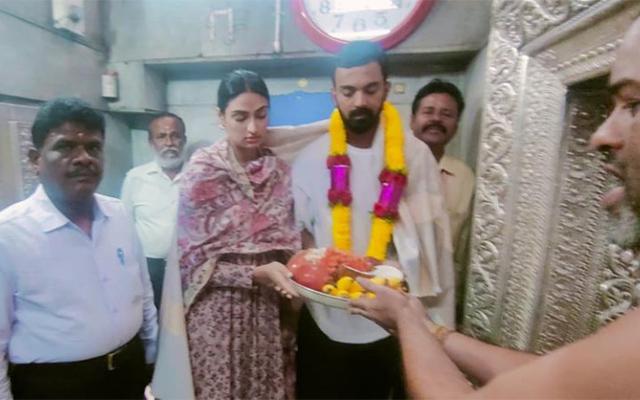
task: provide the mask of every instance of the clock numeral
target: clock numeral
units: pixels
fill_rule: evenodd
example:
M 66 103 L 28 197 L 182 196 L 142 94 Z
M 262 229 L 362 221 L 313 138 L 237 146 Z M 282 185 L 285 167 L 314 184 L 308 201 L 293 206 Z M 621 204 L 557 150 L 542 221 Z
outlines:
M 353 22 L 352 30 L 355 32 L 361 32 L 366 30 L 367 29 L 366 24 L 366 22 L 364 18 L 356 18 Z
M 336 19 L 336 23 L 333 29 L 333 32 L 335 32 L 341 29 L 343 18 L 344 20 L 344 14 L 335 14 L 334 16 Z
M 384 12 L 377 12 L 374 21 L 374 23 L 376 27 L 383 28 L 387 26 L 387 22 L 388 22 L 387 18 Z
M 331 5 L 330 0 L 322 0 L 320 4 L 320 5 L 319 9 L 322 14 L 328 14 L 331 10 Z

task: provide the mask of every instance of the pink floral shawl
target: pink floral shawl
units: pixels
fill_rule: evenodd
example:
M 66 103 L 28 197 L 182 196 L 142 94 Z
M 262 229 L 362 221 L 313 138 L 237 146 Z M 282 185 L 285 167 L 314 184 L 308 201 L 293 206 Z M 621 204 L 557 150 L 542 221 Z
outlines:
M 226 139 L 195 153 L 183 174 L 178 217 L 178 244 L 180 252 L 180 266 L 185 308 L 185 313 L 200 291 L 207 283 L 217 265 L 217 261 L 223 254 L 257 254 L 275 250 L 296 251 L 301 247 L 299 231 L 295 227 L 289 166 L 268 150 L 263 150 L 260 157 L 243 167 L 237 160 Z

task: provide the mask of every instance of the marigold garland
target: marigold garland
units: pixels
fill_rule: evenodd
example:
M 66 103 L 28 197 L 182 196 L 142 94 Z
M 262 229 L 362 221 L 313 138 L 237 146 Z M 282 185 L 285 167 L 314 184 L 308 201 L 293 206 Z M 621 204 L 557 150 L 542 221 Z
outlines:
M 392 236 L 393 226 L 398 214 L 398 205 L 407 181 L 407 173 L 403 149 L 404 143 L 404 136 L 402 123 L 397 109 L 388 102 L 384 102 L 382 113 L 384 124 L 385 167 L 380 174 L 381 189 L 378 201 L 374 205 L 371 233 L 368 249 L 366 255 L 380 261 L 386 259 L 387 249 Z M 349 174 L 351 165 L 347 152 L 347 134 L 339 111 L 337 109 L 332 112 L 329 125 L 330 143 L 329 155 L 327 159 L 327 165 L 331 173 L 331 187 L 328 193 L 328 197 L 332 210 L 332 230 L 335 247 L 341 250 L 351 251 L 351 211 L 350 206 L 352 199 L 349 184 Z
M 335 204 L 332 208 L 333 234 L 334 242 L 335 247 L 342 250 L 351 250 L 351 207 L 340 204 Z

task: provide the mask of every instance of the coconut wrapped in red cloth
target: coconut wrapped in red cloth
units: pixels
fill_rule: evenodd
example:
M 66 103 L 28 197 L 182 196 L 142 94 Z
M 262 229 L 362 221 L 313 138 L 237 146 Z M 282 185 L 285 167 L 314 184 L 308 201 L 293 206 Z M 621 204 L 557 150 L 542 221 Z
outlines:
M 374 266 L 366 257 L 360 257 L 332 248 L 320 248 L 318 249 L 306 249 L 299 252 L 290 259 L 287 266 L 293 275 L 293 280 L 306 287 L 314 290 L 321 291 L 324 285 L 336 281 L 339 277 L 351 274 L 356 276 L 359 272 L 365 274 L 372 271 Z

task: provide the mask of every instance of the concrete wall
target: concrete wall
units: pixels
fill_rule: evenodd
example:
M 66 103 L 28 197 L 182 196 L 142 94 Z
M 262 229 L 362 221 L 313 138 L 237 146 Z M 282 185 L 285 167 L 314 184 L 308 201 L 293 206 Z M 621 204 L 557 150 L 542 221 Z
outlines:
M 119 116 L 114 116 L 109 114 L 105 114 L 106 124 L 106 138 L 104 152 L 105 157 L 104 174 L 103 179 L 97 192 L 119 198 L 123 179 L 126 173 L 133 165 L 132 158 L 132 142 L 130 128 Z
M 331 84 L 325 73 L 327 68 L 322 62 L 328 55 L 304 35 L 293 19 L 289 1 L 282 0 L 281 52 L 276 53 L 273 46 L 275 30 L 275 0 L 110 0 L 104 8 L 108 17 L 106 39 L 110 47 L 110 65 L 120 72 L 121 100 L 110 105 L 112 110 L 143 112 L 165 108 L 182 116 L 186 122 L 189 141 L 215 140 L 222 136 L 215 115 L 215 95 L 220 77 L 224 72 L 240 67 L 255 69 L 262 74 L 274 95 L 300 90 L 312 92 L 328 91 Z M 392 94 L 391 98 L 401 110 L 408 124 L 411 101 L 416 90 L 434 76 L 449 77 L 463 89 L 466 83 L 465 72 L 469 60 L 485 44 L 489 28 L 490 0 L 438 0 L 425 20 L 410 37 L 390 51 L 395 71 L 402 74 L 391 79 L 406 84 L 405 94 Z M 209 18 L 211 11 L 233 9 L 233 38 L 227 37 L 228 26 L 225 17 L 217 17 L 212 30 Z M 134 138 L 133 158 L 136 163 L 146 161 L 150 157 L 145 147 L 144 135 Z M 469 149 L 464 140 L 451 145 L 450 152 L 464 159 Z M 302 89 L 297 85 L 298 79 L 307 79 L 308 85 Z M 165 86 L 165 94 L 158 94 L 158 89 Z M 151 75 L 154 80 L 144 79 Z
M 463 160 L 475 170 L 479 139 L 481 131 L 481 117 L 484 111 L 485 99 L 485 86 L 487 62 L 487 49 L 485 46 L 475 57 L 466 72 L 463 86 L 465 101 L 465 109 L 460 122 L 457 136 L 453 139 L 447 147 L 447 153 Z
M 45 28 L 53 27 L 51 0 L 0 0 L 0 10 L 5 13 L 24 19 L 25 22 L 29 22 Z M 85 0 L 85 35 L 80 40 L 93 47 L 104 47 L 103 30 L 104 26 L 103 19 L 102 1 L 94 0 Z
M 109 4 L 109 30 L 108 39 L 111 46 L 111 62 L 138 61 L 169 61 L 173 59 L 183 62 L 210 59 L 250 59 L 265 55 L 272 56 L 323 54 L 322 50 L 308 39 L 296 25 L 288 1 L 282 0 L 281 54 L 275 54 L 273 44 L 275 32 L 275 0 L 111 0 Z M 489 30 L 490 0 L 438 0 L 424 22 L 408 39 L 392 50 L 393 53 L 426 53 L 476 50 L 483 46 Z M 212 40 L 210 32 L 209 14 L 216 10 L 223 10 L 233 8 L 233 40 L 227 37 L 228 26 L 225 19 L 220 17 L 215 20 Z
M 0 87 L 0 98 L 11 103 L 37 105 L 56 96 L 74 96 L 82 98 L 102 111 L 108 107 L 101 97 L 101 75 L 104 71 L 107 59 L 107 53 L 103 37 L 103 7 L 107 2 L 95 0 L 85 0 L 86 35 L 82 37 L 71 35 L 54 29 L 51 13 L 51 0 L 0 0 Z M 132 165 L 131 141 L 129 128 L 122 115 L 106 114 L 107 128 L 105 154 L 106 160 L 104 177 L 98 192 L 110 195 L 119 195 L 121 183 L 125 173 Z
M 282 53 L 273 52 L 274 0 L 86 0 L 85 7 L 87 32 L 84 37 L 65 35 L 52 28 L 51 0 L 0 0 L 0 97 L 18 103 L 37 103 L 58 96 L 78 96 L 88 101 L 97 108 L 138 113 L 167 109 L 184 117 L 190 142 L 202 140 L 214 141 L 222 136 L 215 115 L 215 97 L 220 75 L 230 69 L 264 62 L 262 73 L 274 95 L 300 90 L 311 92 L 327 92 L 332 84 L 326 76 L 326 66 L 304 62 L 309 57 L 327 57 L 323 51 L 303 35 L 292 19 L 288 1 L 283 0 Z M 411 99 L 419 87 L 435 76 L 451 79 L 463 89 L 469 85 L 469 104 L 477 100 L 479 74 L 485 65 L 477 58 L 465 72 L 465 64 L 451 63 L 446 54 L 474 53 L 485 44 L 489 18 L 489 0 L 440 0 L 422 25 L 404 42 L 390 52 L 395 55 L 395 71 L 401 74 L 390 77 L 393 83 L 404 83 L 405 94 L 392 93 L 391 98 L 403 114 L 408 125 Z M 118 194 L 123 176 L 132 165 L 147 161 L 150 157 L 146 143 L 146 132 L 138 129 L 125 114 L 113 113 L 108 117 L 107 162 L 105 179 L 100 189 L 103 193 Z M 475 156 L 472 125 L 475 112 L 470 104 L 464 116 L 459 137 L 450 147 L 450 153 L 469 160 Z M 101 99 L 100 76 L 108 65 L 125 69 L 120 81 L 121 101 L 108 104 Z M 210 11 L 234 7 L 234 40 L 225 40 L 226 25 L 220 20 L 211 40 L 207 19 Z M 307 86 L 298 86 L 300 79 L 306 79 Z M 444 58 L 432 58 L 434 54 L 444 54 Z
M 209 80 L 219 78 L 221 70 L 237 68 L 232 64 L 237 63 L 246 68 L 259 69 L 258 63 L 264 69 L 288 69 L 292 65 L 303 70 L 310 69 L 315 73 L 324 72 L 329 55 L 307 37 L 294 21 L 289 1 L 282 0 L 280 49 L 276 51 L 274 43 L 276 29 L 274 0 L 112 0 L 105 3 L 105 12 L 108 17 L 106 39 L 110 48 L 109 67 L 117 71 L 120 77 L 121 96 L 119 100 L 109 104 L 113 111 L 142 112 L 161 110 L 167 107 L 166 100 L 160 93 L 168 81 L 190 79 Z M 427 17 L 409 37 L 389 52 L 398 72 L 414 65 L 426 70 L 428 74 L 445 71 L 458 71 L 465 68 L 471 58 L 485 43 L 489 28 L 490 0 L 438 0 Z M 210 16 L 212 12 L 232 10 L 231 38 L 228 33 L 229 24 L 225 16 L 216 17 L 212 26 Z M 409 71 L 409 75 L 416 75 L 414 71 Z
M 103 71 L 107 56 L 102 43 L 102 24 L 100 14 L 100 1 L 86 1 L 86 15 L 87 37 L 83 39 L 69 36 L 54 30 L 51 18 L 51 0 L 0 0 L 0 88 L 0 95 L 42 101 L 57 96 L 75 96 L 83 98 L 98 108 L 107 108 L 101 97 L 100 77 Z

